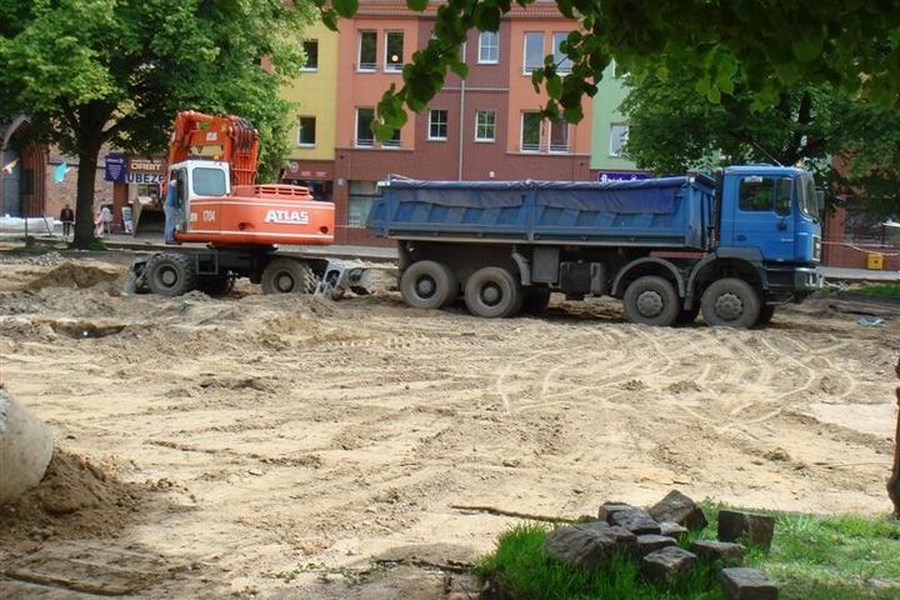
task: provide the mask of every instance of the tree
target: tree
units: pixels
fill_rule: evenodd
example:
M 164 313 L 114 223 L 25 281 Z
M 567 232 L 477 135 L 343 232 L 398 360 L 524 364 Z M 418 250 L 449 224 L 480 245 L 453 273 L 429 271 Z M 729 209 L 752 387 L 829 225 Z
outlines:
M 163 151 L 168 141 L 167 133 L 177 111 L 189 108 L 213 113 L 240 114 L 259 126 L 263 153 L 261 162 L 270 172 L 282 160 L 287 144 L 287 103 L 278 98 L 279 84 L 297 74 L 302 63 L 301 34 L 312 13 L 308 6 L 276 0 L 39 0 L 0 0 L 0 114 L 28 113 L 34 134 L 42 141 L 58 145 L 64 152 L 79 157 L 74 246 L 87 247 L 93 241 L 92 206 L 98 156 L 105 143 L 127 152 L 146 153 Z M 270 58 L 273 70 L 263 70 L 260 65 L 261 56 Z
M 571 74 L 561 77 L 549 55 L 544 69 L 534 72 L 535 87 L 543 85 L 550 99 L 544 109 L 549 117 L 560 114 L 570 121 L 581 120 L 580 102 L 584 94 L 593 95 L 602 73 L 612 58 L 636 78 L 654 77 L 665 80 L 669 72 L 690 64 L 698 69 L 697 91 L 714 103 L 733 92 L 739 80 L 753 96 L 755 109 L 777 104 L 782 91 L 798 85 L 830 85 L 888 108 L 900 103 L 900 9 L 895 1 L 836 0 L 760 2 L 756 0 L 658 2 L 654 0 L 555 0 L 561 14 L 573 20 L 573 32 L 561 49 L 572 62 Z M 449 0 L 438 5 L 433 39 L 403 68 L 404 87 L 387 91 L 380 103 L 376 134 L 385 139 L 406 121 L 404 107 L 420 112 L 442 86 L 448 69 L 464 77 L 467 67 L 459 61 L 459 49 L 469 29 L 497 31 L 501 18 L 514 9 L 512 0 Z M 358 0 L 313 0 L 327 25 L 336 30 L 338 16 L 351 17 L 358 9 Z M 429 0 L 407 0 L 408 8 L 420 12 L 428 10 Z M 515 5 L 526 8 L 539 0 L 516 0 Z
M 621 107 L 630 124 L 626 154 L 642 167 L 665 173 L 677 173 L 700 168 L 739 163 L 772 162 L 789 165 L 803 163 L 817 171 L 838 188 L 846 188 L 868 183 L 871 187 L 879 178 L 886 186 L 897 180 L 887 176 L 884 166 L 900 163 L 900 120 L 895 111 L 858 99 L 842 89 L 824 85 L 803 85 L 782 89 L 774 105 L 756 109 L 754 93 L 739 81 L 730 94 L 714 104 L 696 93 L 697 74 L 693 68 L 686 67 L 670 74 L 665 82 L 650 78 L 626 80 L 630 91 Z M 841 169 L 833 169 L 835 155 L 842 157 Z

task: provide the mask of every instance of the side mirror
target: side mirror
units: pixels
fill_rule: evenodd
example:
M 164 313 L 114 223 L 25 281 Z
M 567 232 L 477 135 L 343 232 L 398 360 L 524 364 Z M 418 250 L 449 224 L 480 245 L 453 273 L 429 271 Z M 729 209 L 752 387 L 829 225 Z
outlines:
M 825 206 L 825 194 L 823 190 L 816 190 L 816 204 L 819 214 L 823 214 Z

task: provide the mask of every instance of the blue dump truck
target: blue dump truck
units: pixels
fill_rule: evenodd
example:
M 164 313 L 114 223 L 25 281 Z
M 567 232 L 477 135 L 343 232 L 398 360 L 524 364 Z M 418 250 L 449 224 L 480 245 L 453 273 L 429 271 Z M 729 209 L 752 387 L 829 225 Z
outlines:
M 551 292 L 562 292 L 571 300 L 608 295 L 622 300 L 629 321 L 660 326 L 691 323 L 701 312 L 705 323 L 745 328 L 768 323 L 778 305 L 801 300 L 822 286 L 816 269 L 821 253 L 820 199 L 811 173 L 797 168 L 762 165 L 728 167 L 715 178 L 694 175 L 623 182 L 492 181 L 486 182 L 421 181 L 393 177 L 380 183 L 382 194 L 372 207 L 367 225 L 372 234 L 397 240 L 399 248 L 400 291 L 405 302 L 414 307 L 439 309 L 462 297 L 471 314 L 491 318 L 513 316 L 521 312 L 538 313 L 546 308 Z

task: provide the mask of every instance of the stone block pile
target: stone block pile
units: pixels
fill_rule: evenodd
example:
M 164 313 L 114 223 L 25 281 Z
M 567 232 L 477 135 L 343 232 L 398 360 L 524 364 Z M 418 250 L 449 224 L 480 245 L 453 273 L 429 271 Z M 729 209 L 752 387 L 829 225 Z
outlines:
M 693 540 L 687 549 L 678 546 L 681 537 L 691 531 L 698 531 L 709 525 L 700 507 L 691 498 L 674 489 L 652 507 L 644 508 L 613 502 L 604 503 L 598 510 L 598 519 L 558 528 L 547 535 L 545 551 L 573 569 L 596 570 L 607 568 L 618 553 L 639 562 L 641 577 L 658 585 L 668 585 L 696 567 L 699 560 L 721 565 L 721 583 L 727 600 L 778 600 L 778 588 L 759 570 L 742 567 L 746 549 L 742 542 L 769 550 L 774 532 L 774 517 L 729 510 L 720 510 L 718 524 L 718 540 Z

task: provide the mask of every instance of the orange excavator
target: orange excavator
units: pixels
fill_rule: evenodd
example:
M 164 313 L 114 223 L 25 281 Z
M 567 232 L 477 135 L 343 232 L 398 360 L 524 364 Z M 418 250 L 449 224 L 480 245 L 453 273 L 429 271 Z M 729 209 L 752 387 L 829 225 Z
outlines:
M 183 246 L 136 261 L 132 268 L 129 289 L 173 296 L 199 289 L 212 295 L 228 293 L 236 277 L 247 277 L 254 283 L 261 283 L 265 293 L 314 293 L 323 279 L 333 290 L 341 284 L 352 288 L 355 271 L 326 258 L 299 257 L 280 253 L 277 245 L 328 245 L 334 242 L 334 206 L 329 202 L 316 201 L 305 186 L 256 184 L 259 146 L 259 132 L 246 120 L 237 116 L 212 116 L 193 111 L 178 112 L 169 145 L 167 181 L 176 181 L 174 191 L 178 212 L 175 236 L 177 242 L 201 242 L 206 246 Z

